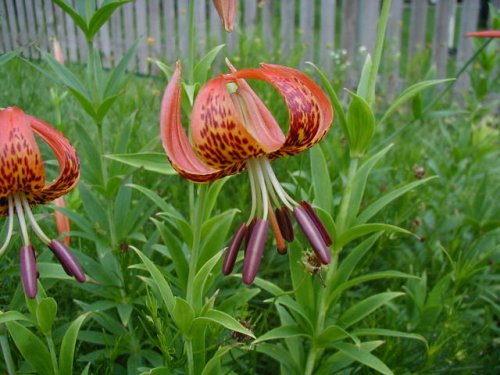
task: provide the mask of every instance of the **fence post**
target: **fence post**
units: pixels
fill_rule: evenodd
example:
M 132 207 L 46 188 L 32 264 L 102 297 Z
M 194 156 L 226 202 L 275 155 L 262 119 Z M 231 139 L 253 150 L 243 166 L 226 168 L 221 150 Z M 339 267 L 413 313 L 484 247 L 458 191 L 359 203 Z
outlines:
M 358 0 L 354 0 L 350 1 L 343 1 L 342 20 L 341 48 L 345 49 L 346 53 L 347 61 L 350 65 L 347 69 L 345 78 L 344 87 L 351 89 L 354 84 L 355 74 L 355 60 L 357 45 L 357 24 Z
M 313 44 L 314 20 L 314 9 L 315 1 L 301 0 L 300 3 L 300 26 L 299 33 L 301 36 L 301 47 L 303 54 L 301 60 L 301 65 L 304 66 L 304 62 L 313 60 L 314 51 L 313 50 L 314 45 Z
M 295 0 L 289 0 L 280 2 L 281 8 L 281 47 L 282 57 L 285 58 L 290 57 L 294 46 L 295 19 Z
M 265 46 L 268 51 L 273 51 L 275 47 L 275 42 L 274 38 L 273 25 L 275 6 L 274 0 L 264 0 L 262 12 L 262 31 L 263 41 Z
M 320 65 L 326 73 L 329 78 L 332 74 L 332 56 L 335 46 L 335 24 L 336 4 L 336 0 L 322 0 L 320 12 L 321 14 L 321 24 L 319 54 Z
M 389 98 L 392 98 L 399 89 L 400 81 L 401 42 L 401 38 L 403 21 L 403 9 L 404 7 L 403 0 L 393 0 L 390 12 L 389 22 L 388 23 L 386 37 L 387 45 L 385 53 L 385 65 L 388 65 L 389 69 L 383 71 L 387 81 L 387 93 Z
M 433 46 L 433 61 L 436 65 L 437 73 L 437 78 L 443 78 L 447 76 L 448 51 L 449 33 L 450 29 L 449 28 L 453 10 L 453 2 L 456 0 L 438 0 L 437 5 L 437 9 Z

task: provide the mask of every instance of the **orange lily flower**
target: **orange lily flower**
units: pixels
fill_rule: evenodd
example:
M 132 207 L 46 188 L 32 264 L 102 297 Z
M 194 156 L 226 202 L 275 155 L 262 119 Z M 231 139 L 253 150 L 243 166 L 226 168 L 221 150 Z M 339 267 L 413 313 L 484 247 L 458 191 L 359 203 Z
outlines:
M 218 13 L 224 24 L 225 29 L 227 32 L 231 32 L 234 26 L 234 22 L 236 15 L 237 4 L 237 0 L 213 0 L 213 3 Z
M 243 281 L 250 285 L 256 276 L 261 260 L 269 227 L 274 231 L 278 252 L 286 253 L 286 241 L 293 241 L 293 232 L 290 216 L 292 212 L 314 250 L 323 264 L 329 264 L 331 256 L 328 248 L 332 241 L 314 209 L 306 202 L 297 203 L 286 193 L 273 172 L 270 161 L 279 157 L 294 155 L 309 149 L 323 138 L 333 122 L 333 109 L 326 95 L 314 81 L 300 71 L 285 66 L 262 64 L 260 68 L 237 70 L 228 63 L 231 72 L 209 81 L 201 89 L 195 100 L 191 117 L 191 129 L 193 148 L 181 123 L 181 67 L 179 62 L 164 93 L 161 110 L 161 137 L 164 149 L 172 165 L 181 176 L 195 182 L 209 182 L 247 169 L 250 177 L 252 197 L 252 208 L 248 221 L 240 225 L 229 245 L 223 265 L 224 275 L 232 271 L 240 247 L 246 238 L 243 272 Z M 269 110 L 244 79 L 263 80 L 276 88 L 283 98 L 289 113 L 289 133 L 285 135 Z
M 30 298 L 36 297 L 38 272 L 36 267 L 35 252 L 30 240 L 27 223 L 42 242 L 48 246 L 61 263 L 66 272 L 81 282 L 85 281 L 85 276 L 77 260 L 67 247 L 57 240 L 49 238 L 38 225 L 31 210 L 31 206 L 48 203 L 64 195 L 75 187 L 79 178 L 79 160 L 74 149 L 66 139 L 48 124 L 39 119 L 24 113 L 21 109 L 14 107 L 0 109 L 0 216 L 7 216 L 7 236 L 0 249 L 0 256 L 5 251 L 9 244 L 12 234 L 14 213 L 17 215 L 23 243 L 20 253 L 21 277 L 26 295 Z M 59 164 L 59 176 L 52 182 L 46 185 L 44 167 L 42 163 L 42 157 L 35 139 L 36 133 L 53 151 Z

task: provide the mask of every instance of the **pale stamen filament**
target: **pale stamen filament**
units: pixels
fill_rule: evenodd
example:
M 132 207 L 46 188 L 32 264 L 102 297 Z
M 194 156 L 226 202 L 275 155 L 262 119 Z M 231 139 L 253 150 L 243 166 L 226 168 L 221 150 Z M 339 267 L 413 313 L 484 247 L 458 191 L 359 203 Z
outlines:
M 279 182 L 272 168 L 268 159 L 264 157 L 261 162 L 262 165 L 265 169 L 270 179 L 272 184 L 275 191 L 282 201 L 289 209 L 293 211 L 293 206 L 299 206 L 299 204 L 292 199 L 285 191 Z
M 0 256 L 2 256 L 8 246 L 9 243 L 12 235 L 13 229 L 14 203 L 13 205 L 12 197 L 9 196 L 7 199 L 8 199 L 8 215 L 7 219 L 8 223 L 7 231 L 5 239 L 0 249 Z
M 251 163 L 247 161 L 248 172 L 250 181 L 251 191 L 251 196 L 252 202 L 251 211 L 247 225 L 248 224 L 249 224 L 255 215 L 257 207 L 257 197 L 256 184 L 253 171 L 252 170 Z
M 30 246 L 30 241 L 29 239 L 27 227 L 22 204 L 21 200 L 17 194 L 15 195 L 14 196 L 14 200 L 17 214 L 21 231 L 21 233 L 23 238 L 24 246 Z
M 255 163 L 253 163 L 255 166 L 255 170 L 257 173 L 258 183 L 262 197 L 262 218 L 263 220 L 267 220 L 267 214 L 269 210 L 269 197 L 267 193 L 266 184 L 266 182 L 264 178 L 264 173 L 261 168 L 258 160 L 255 160 Z
M 38 224 L 32 212 L 26 197 L 23 196 L 21 200 L 26 214 L 28 218 L 32 228 L 35 233 L 40 239 L 43 242 L 48 245 L 51 241 L 49 238 L 43 231 Z

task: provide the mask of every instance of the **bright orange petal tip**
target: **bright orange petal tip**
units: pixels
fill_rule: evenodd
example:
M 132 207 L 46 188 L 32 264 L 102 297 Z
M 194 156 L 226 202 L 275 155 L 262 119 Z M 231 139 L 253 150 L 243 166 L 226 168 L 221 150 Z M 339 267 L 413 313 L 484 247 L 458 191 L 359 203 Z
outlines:
M 194 152 L 181 122 L 181 64 L 177 61 L 175 70 L 164 92 L 161 106 L 160 121 L 160 135 L 165 152 L 172 165 L 181 176 L 195 182 L 210 182 L 222 176 L 222 171 L 210 167 L 203 163 Z
M 237 4 L 237 0 L 213 0 L 213 3 L 220 17 L 224 24 L 225 30 L 230 33 L 234 27 L 234 23 L 236 15 Z
M 471 37 L 490 38 L 500 38 L 500 30 L 485 30 L 483 31 L 478 31 L 466 33 L 464 36 L 467 37 Z

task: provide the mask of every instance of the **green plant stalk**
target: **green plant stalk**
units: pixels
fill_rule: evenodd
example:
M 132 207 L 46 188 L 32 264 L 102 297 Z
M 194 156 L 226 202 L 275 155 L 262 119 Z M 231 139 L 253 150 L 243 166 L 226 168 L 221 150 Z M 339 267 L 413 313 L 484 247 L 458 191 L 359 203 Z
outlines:
M 382 9 L 378 24 L 377 32 L 377 36 L 374 55 L 372 63 L 372 67 L 370 73 L 368 83 L 367 97 L 366 99 L 369 105 L 372 105 L 374 100 L 375 94 L 375 87 L 383 49 L 384 43 L 385 33 L 389 17 L 392 0 L 384 0 L 383 2 Z
M 10 375 L 15 375 L 16 371 L 15 370 L 15 366 L 12 357 L 8 340 L 6 336 L 4 335 L 0 335 L 0 346 L 1 346 L 7 372 Z
M 56 355 L 56 351 L 54 343 L 51 335 L 47 335 L 46 338 L 50 354 L 52 364 L 54 372 L 55 375 L 59 375 L 59 369 Z
M 324 328 L 326 317 L 328 310 L 328 291 L 338 266 L 338 256 L 342 249 L 343 248 L 335 247 L 333 251 L 332 261 L 328 268 L 327 274 L 325 280 L 326 288 L 322 288 L 319 292 L 317 307 L 317 317 L 314 335 L 319 335 Z M 347 224 L 346 220 L 353 189 L 353 181 L 356 174 L 359 162 L 359 158 L 351 158 L 349 166 L 347 180 L 336 223 L 338 229 L 337 234 L 339 234 L 346 229 Z M 309 375 L 313 374 L 317 358 L 321 356 L 323 349 L 316 347 L 315 341 L 315 337 L 313 337 L 311 347 L 306 361 L 306 365 L 304 374 Z

